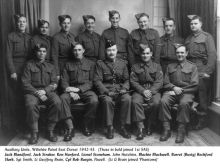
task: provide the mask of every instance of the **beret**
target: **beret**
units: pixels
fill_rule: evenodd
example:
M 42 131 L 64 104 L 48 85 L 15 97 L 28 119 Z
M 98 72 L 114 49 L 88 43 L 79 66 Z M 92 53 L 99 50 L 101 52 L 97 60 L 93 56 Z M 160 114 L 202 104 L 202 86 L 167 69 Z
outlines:
M 147 48 L 151 48 L 146 44 L 140 43 L 139 46 L 139 48 L 141 52 L 145 50 Z
M 139 13 L 135 15 L 135 17 L 138 21 L 141 17 L 145 16 L 149 18 L 149 15 L 145 13 Z
M 68 19 L 72 20 L 71 16 L 67 15 L 60 15 L 59 14 L 58 19 L 61 24 L 66 18 L 70 18 Z
M 105 45 L 105 49 L 109 48 L 115 45 L 116 45 L 116 43 L 110 40 L 107 40 L 106 44 Z
M 85 23 L 86 22 L 87 22 L 88 19 L 93 19 L 95 22 L 95 17 L 91 15 L 83 15 L 82 17 Z
M 47 46 L 43 44 L 37 43 L 36 45 L 35 43 L 34 50 L 35 51 L 37 51 L 41 48 L 46 48 L 47 51 Z

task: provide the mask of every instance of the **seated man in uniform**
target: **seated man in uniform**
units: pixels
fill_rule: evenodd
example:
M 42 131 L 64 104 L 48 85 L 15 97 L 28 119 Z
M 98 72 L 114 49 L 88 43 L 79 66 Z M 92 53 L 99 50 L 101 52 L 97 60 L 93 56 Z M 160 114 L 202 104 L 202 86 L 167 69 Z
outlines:
M 114 116 L 114 110 L 115 106 L 119 107 L 120 123 L 120 134 L 125 138 L 130 138 L 130 134 L 127 131 L 125 127 L 126 124 L 130 124 L 130 110 L 131 98 L 128 93 L 129 87 L 129 77 L 128 70 L 126 65 L 126 61 L 116 58 L 117 54 L 117 48 L 116 44 L 112 41 L 108 40 L 105 45 L 106 53 L 106 59 L 103 61 L 97 61 L 95 70 L 94 79 L 94 83 L 97 90 L 99 94 L 99 98 L 103 112 L 104 112 L 107 128 L 107 138 L 110 139 L 114 138 L 113 120 Z
M 152 62 L 151 58 L 153 53 L 149 46 L 144 44 L 140 44 L 140 50 L 141 62 L 136 64 L 132 66 L 130 78 L 131 86 L 135 91 L 132 96 L 132 102 L 131 106 L 132 112 L 132 118 L 134 122 L 136 122 L 138 129 L 137 140 L 142 140 L 144 137 L 143 128 L 144 130 L 144 125 L 143 121 L 145 120 L 145 111 L 143 105 L 143 103 L 147 103 L 149 106 L 147 113 L 149 116 L 147 120 L 147 125 L 146 134 L 151 136 L 152 132 L 152 125 L 156 123 L 155 122 L 157 117 L 157 113 L 161 96 L 159 92 L 163 85 L 163 74 L 160 65 L 156 63 Z
M 176 63 L 169 64 L 166 71 L 164 81 L 164 89 L 166 90 L 161 100 L 159 114 L 159 118 L 163 124 L 163 132 L 160 138 L 160 141 L 165 141 L 171 136 L 170 121 L 172 119 L 171 112 L 171 108 L 173 104 L 179 103 L 178 107 L 177 116 L 178 127 L 177 136 L 175 142 L 178 143 L 183 143 L 185 135 L 186 130 L 185 129 L 186 125 L 190 120 L 190 112 L 191 106 L 193 102 L 194 96 L 198 88 L 199 79 L 198 77 L 198 73 L 196 65 L 186 60 L 186 56 L 189 55 L 185 45 L 178 45 L 176 51 L 176 53 L 178 62 Z
M 31 137 L 29 143 L 32 144 L 36 144 L 38 141 L 38 120 L 40 114 L 38 104 L 45 104 L 48 108 L 48 113 L 47 117 L 48 121 L 47 130 L 47 137 L 49 141 L 56 142 L 57 138 L 53 132 L 55 125 L 58 120 L 58 116 L 60 112 L 61 106 L 61 102 L 59 98 L 56 94 L 55 91 L 57 87 L 57 82 L 56 73 L 55 69 L 53 65 L 45 61 L 46 56 L 47 52 L 47 48 L 44 44 L 39 44 L 34 47 L 36 58 L 28 62 L 26 66 L 22 77 L 22 81 L 25 94 L 25 104 L 27 112 L 27 122 L 31 130 Z
M 93 61 L 86 59 L 83 55 L 85 51 L 84 47 L 79 43 L 73 43 L 72 46 L 72 54 L 74 58 L 65 64 L 62 74 L 61 79 L 61 86 L 64 92 L 61 96 L 61 100 L 63 105 L 63 112 L 60 119 L 64 119 L 67 126 L 67 130 L 64 136 L 64 141 L 71 141 L 72 137 L 74 134 L 73 126 L 71 118 L 72 118 L 70 104 L 71 106 L 71 102 L 76 102 L 79 100 L 86 104 L 86 111 L 83 116 L 83 126 L 84 124 L 83 132 L 85 136 L 91 136 L 92 132 L 89 127 L 94 120 L 96 115 L 96 112 L 98 104 L 98 99 L 96 94 L 92 90 L 93 84 L 93 80 L 94 68 L 95 64 Z

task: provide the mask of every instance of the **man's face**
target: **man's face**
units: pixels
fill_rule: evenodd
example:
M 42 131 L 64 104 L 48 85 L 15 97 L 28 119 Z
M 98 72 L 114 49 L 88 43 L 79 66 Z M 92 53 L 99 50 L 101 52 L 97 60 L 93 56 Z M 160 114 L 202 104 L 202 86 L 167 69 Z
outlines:
M 149 25 L 149 18 L 146 16 L 142 16 L 138 21 L 139 28 L 142 30 L 148 29 Z
M 202 26 L 202 22 L 199 21 L 199 19 L 193 19 L 195 20 L 191 20 L 190 25 L 191 30 L 194 32 L 200 31 Z
M 66 18 L 60 25 L 62 30 L 65 32 L 69 32 L 71 27 L 71 20 L 68 18 Z
M 47 51 L 47 49 L 45 48 L 39 48 L 41 49 L 37 50 L 36 54 L 38 59 L 41 61 L 44 61 L 46 57 Z
M 175 30 L 175 26 L 174 21 L 170 20 L 169 20 L 165 21 L 164 27 L 165 33 L 165 34 L 172 35 L 173 34 Z
M 109 19 L 110 23 L 111 21 L 111 26 L 116 28 L 119 27 L 120 17 L 118 13 L 116 13 L 110 18 Z
M 18 29 L 23 32 L 25 31 L 27 25 L 27 21 L 25 17 L 20 17 L 18 20 L 17 25 Z
M 90 32 L 94 32 L 95 28 L 95 21 L 92 19 L 88 19 L 85 24 L 86 29 Z
M 43 24 L 40 28 L 40 34 L 44 35 L 48 35 L 49 33 L 49 25 L 50 24 L 47 23 Z
M 152 56 L 152 51 L 151 53 L 150 48 L 148 48 L 144 49 L 141 53 L 141 58 L 143 62 L 149 62 Z
M 115 45 L 106 49 L 106 53 L 108 58 L 113 60 L 114 59 L 116 58 L 117 52 L 117 46 Z
M 73 52 L 74 58 L 78 59 L 82 59 L 83 57 L 83 55 L 85 51 L 81 44 L 79 44 L 75 45 L 75 47 L 73 48 Z
M 188 52 L 186 50 L 185 46 L 182 46 L 176 49 L 176 54 L 178 62 L 184 62 L 185 61 L 188 54 Z

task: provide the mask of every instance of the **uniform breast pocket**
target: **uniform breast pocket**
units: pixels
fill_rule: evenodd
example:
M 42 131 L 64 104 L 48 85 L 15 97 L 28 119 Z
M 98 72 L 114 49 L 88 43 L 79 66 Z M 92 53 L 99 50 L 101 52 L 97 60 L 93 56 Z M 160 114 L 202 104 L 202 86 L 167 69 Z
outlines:
M 107 72 L 104 72 L 103 75 L 103 80 L 106 81 L 110 80 L 114 77 L 111 76 L 113 75 Z
M 36 84 L 40 82 L 41 80 L 41 74 L 39 69 L 35 68 L 31 69 L 31 79 L 32 83 Z
M 192 74 L 191 70 L 182 70 L 182 81 L 189 83 L 191 79 L 191 72 Z
M 13 43 L 14 49 L 15 52 L 19 52 L 22 51 L 22 43 L 18 41 L 14 41 Z
M 156 72 L 150 72 L 150 74 L 149 72 L 150 76 L 153 80 L 153 82 L 156 78 Z
M 68 45 L 64 43 L 59 43 L 59 50 L 61 53 L 66 52 L 66 51 L 68 47 Z
M 205 42 L 195 42 L 196 48 L 195 50 L 199 52 L 200 53 L 205 53 L 206 51 L 206 47 Z
M 144 82 L 145 78 L 145 75 L 144 70 L 138 70 L 140 71 L 136 71 L 136 74 L 140 82 Z
M 47 71 L 46 69 L 45 76 L 45 80 L 48 84 L 49 83 L 51 82 L 52 70 L 48 69 Z
M 68 72 L 69 76 L 71 81 L 76 79 L 76 73 L 77 73 L 76 69 L 72 68 L 70 68 Z
M 89 67 L 86 67 L 82 68 L 82 74 L 83 80 L 87 80 L 85 81 L 89 80 L 90 76 L 90 71 Z
M 84 41 L 84 46 L 86 49 L 90 49 L 93 48 L 93 42 L 91 40 L 88 40 Z

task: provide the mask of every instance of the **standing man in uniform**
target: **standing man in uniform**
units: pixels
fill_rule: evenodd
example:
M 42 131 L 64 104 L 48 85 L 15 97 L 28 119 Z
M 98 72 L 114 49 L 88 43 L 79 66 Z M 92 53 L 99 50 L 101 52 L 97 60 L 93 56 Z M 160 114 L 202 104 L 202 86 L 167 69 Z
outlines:
M 86 28 L 84 32 L 79 34 L 76 38 L 76 41 L 82 44 L 85 48 L 85 52 L 84 54 L 86 58 L 91 60 L 95 62 L 99 59 L 98 54 L 99 56 L 99 50 L 100 36 L 99 34 L 95 32 L 95 22 L 96 20 L 94 16 L 90 15 L 84 15 L 83 17 L 85 28 Z
M 13 114 L 17 120 L 15 124 L 17 128 L 22 125 L 22 127 L 24 122 L 23 119 L 25 117 L 24 108 L 23 89 L 21 81 L 21 76 L 23 72 L 26 61 L 31 58 L 30 57 L 31 41 L 31 36 L 27 33 L 26 32 L 27 22 L 27 18 L 22 14 L 16 14 L 18 15 L 14 15 L 14 17 L 16 25 L 16 31 L 10 33 L 8 36 L 6 47 L 6 64 L 9 77 L 9 87 L 10 87 L 9 91 L 10 95 L 11 109 L 13 113 Z
M 99 54 L 99 58 L 104 61 L 106 52 L 105 51 L 105 47 L 108 40 L 110 40 L 114 42 L 117 46 L 117 50 L 118 50 L 117 54 L 117 58 L 119 58 L 126 61 L 126 62 L 130 64 L 130 59 L 128 53 L 128 45 L 130 41 L 129 38 L 129 34 L 128 30 L 125 29 L 120 27 L 119 24 L 120 20 L 121 20 L 119 11 L 114 10 L 110 11 L 109 12 L 109 20 L 111 24 L 111 27 L 103 31 L 100 42 Z
M 194 128 L 199 129 L 200 129 L 204 128 L 207 124 L 207 115 L 209 100 L 209 94 L 211 85 L 211 76 L 213 73 L 215 69 L 215 65 L 217 57 L 217 55 L 214 41 L 212 35 L 202 30 L 202 18 L 196 15 L 190 15 L 189 17 L 191 21 L 190 22 L 190 26 L 192 33 L 185 41 L 185 44 L 188 50 L 189 50 L 188 59 L 192 62 L 196 64 L 198 69 L 199 75 L 199 88 L 198 92 L 199 110 L 198 108 L 199 116 L 199 120 L 197 126 Z
M 75 35 L 70 32 L 72 18 L 68 15 L 60 15 L 59 17 L 58 15 L 59 23 L 61 28 L 60 32 L 56 33 L 53 37 L 52 42 L 52 60 L 55 66 L 57 72 L 57 76 L 59 80 L 60 78 L 60 74 L 62 71 L 66 62 L 68 61 L 71 54 L 71 44 L 75 42 Z
M 129 76 L 126 62 L 122 59 L 116 58 L 117 54 L 117 48 L 116 44 L 112 41 L 108 40 L 105 45 L 106 53 L 106 59 L 97 61 L 94 77 L 94 83 L 99 95 L 100 104 L 104 113 L 106 123 L 107 127 L 107 138 L 110 139 L 114 138 L 114 133 L 113 122 L 115 106 L 119 108 L 118 111 L 120 118 L 120 134 L 125 138 L 130 138 L 131 136 L 127 131 L 125 127 L 126 124 L 130 124 L 130 114 L 131 96 L 127 93 L 130 87 L 129 84 Z
M 68 62 L 67 62 L 64 68 L 61 79 L 61 86 L 64 92 L 61 96 L 61 100 L 63 105 L 63 112 L 60 119 L 64 119 L 67 126 L 67 130 L 64 136 L 64 141 L 70 141 L 74 133 L 72 121 L 71 119 L 72 117 L 70 105 L 72 101 L 73 102 L 81 101 L 86 104 L 86 111 L 83 116 L 83 123 L 84 127 L 83 132 L 85 136 L 91 136 L 93 131 L 89 128 L 94 121 L 96 116 L 96 112 L 98 105 L 98 98 L 96 94 L 92 91 L 93 85 L 93 78 L 95 63 L 92 61 L 84 57 L 85 50 L 82 44 L 78 43 L 72 44 L 72 54 L 75 58 Z
M 31 44 L 32 50 L 34 49 L 35 45 L 39 44 L 43 44 L 47 46 L 47 52 L 46 61 L 50 62 L 52 61 L 51 54 L 51 41 L 52 39 L 50 35 L 49 37 L 49 27 L 50 25 L 48 21 L 41 19 L 39 19 L 38 22 L 38 29 L 39 33 L 34 36 L 33 37 L 31 41 Z
M 183 44 L 184 42 L 184 40 L 176 34 L 175 29 L 176 29 L 175 20 L 172 18 L 163 18 L 163 22 L 165 34 L 161 37 L 160 36 L 161 42 L 161 50 L 160 59 L 160 63 L 162 67 L 163 73 L 165 74 L 168 64 L 172 63 L 177 62 L 176 54 L 176 50 L 175 45 L 178 44 Z
M 59 96 L 56 95 L 55 91 L 57 87 L 57 80 L 56 73 L 55 69 L 53 65 L 45 61 L 46 56 L 47 52 L 47 47 L 43 44 L 39 44 L 34 47 L 35 53 L 35 59 L 28 62 L 26 66 L 22 77 L 22 81 L 24 89 L 25 95 L 24 94 L 25 100 L 25 106 L 27 111 L 27 115 L 26 117 L 28 125 L 31 130 L 31 136 L 29 142 L 31 144 L 36 144 L 38 141 L 38 121 L 40 114 L 40 110 L 38 106 L 40 104 L 46 104 L 48 112 L 47 117 L 48 122 L 47 125 L 47 137 L 49 141 L 56 142 L 57 138 L 53 131 L 58 120 L 58 116 L 61 111 L 61 102 Z
M 157 116 L 159 104 L 161 96 L 159 92 L 163 85 L 163 73 L 160 65 L 154 62 L 152 62 L 151 58 L 153 54 L 149 46 L 148 46 L 144 44 L 140 44 L 140 48 L 139 51 L 141 58 L 142 61 L 132 66 L 130 78 L 131 86 L 134 90 L 135 91 L 132 95 L 132 102 L 131 107 L 132 115 L 132 119 L 136 124 L 138 128 L 137 139 L 138 140 L 142 140 L 144 137 L 143 128 L 144 130 L 145 111 L 142 103 L 146 103 L 150 106 L 149 107 L 147 111 L 147 115 L 149 115 L 147 118 L 147 126 L 146 133 L 149 137 L 152 133 L 152 128 L 156 123 Z
M 132 31 L 130 34 L 132 42 L 130 46 L 129 47 L 129 51 L 130 59 L 132 60 L 132 64 L 136 63 L 136 62 L 140 61 L 139 52 L 139 46 L 141 43 L 144 44 L 148 45 L 151 49 L 153 53 L 152 60 L 157 63 L 160 63 L 160 38 L 158 33 L 157 30 L 149 28 L 149 15 L 148 15 L 145 13 L 140 13 L 135 15 L 139 28 Z
M 163 132 L 160 138 L 160 141 L 167 141 L 171 135 L 170 120 L 172 120 L 171 109 L 174 104 L 178 103 L 177 117 L 176 119 L 178 123 L 178 127 L 177 134 L 175 142 L 178 143 L 183 143 L 186 132 L 186 126 L 190 121 L 190 112 L 194 97 L 197 90 L 199 81 L 197 68 L 195 64 L 190 62 L 186 59 L 188 52 L 185 45 L 177 46 L 176 53 L 177 58 L 178 62 L 176 63 L 169 64 L 167 68 L 164 80 L 164 86 L 165 92 L 162 97 L 160 105 L 159 118 L 163 124 Z

